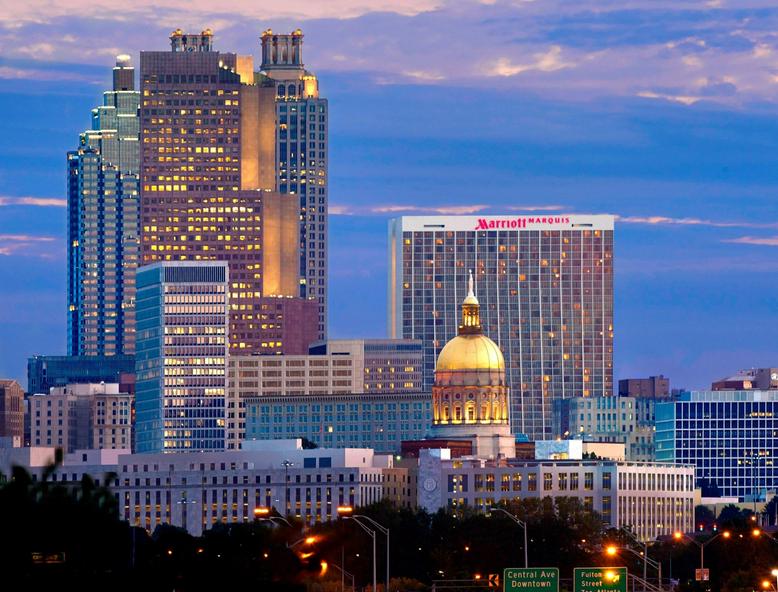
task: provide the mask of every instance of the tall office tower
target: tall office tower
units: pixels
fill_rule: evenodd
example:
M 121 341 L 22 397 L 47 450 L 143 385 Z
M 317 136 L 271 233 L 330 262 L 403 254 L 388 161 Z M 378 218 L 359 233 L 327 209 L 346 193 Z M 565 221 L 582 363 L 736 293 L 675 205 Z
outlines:
M 276 90 L 273 83 L 253 69 L 253 57 L 214 51 L 210 29 L 193 36 L 176 29 L 171 36 L 171 51 L 141 51 L 141 262 L 181 260 L 226 260 L 230 266 L 230 347 L 234 353 L 261 353 L 268 339 L 262 328 L 260 297 L 298 297 L 300 288 L 299 257 L 300 206 L 297 196 L 278 194 L 276 180 Z
M 458 320 L 457 307 L 465 293 L 470 268 L 476 275 L 483 330 L 497 343 L 504 355 L 506 376 L 511 395 L 510 419 L 512 432 L 526 434 L 533 439 L 547 439 L 552 436 L 553 400 L 582 396 L 608 396 L 613 394 L 613 216 L 538 216 L 442 217 L 404 217 L 392 220 L 389 227 L 388 321 L 390 337 L 420 339 L 424 342 L 424 388 L 432 387 L 435 361 L 443 345 L 457 333 Z
M 300 297 L 316 300 L 319 304 L 318 325 L 319 340 L 326 338 L 327 330 L 328 176 L 328 100 L 319 97 L 318 81 L 316 75 L 305 69 L 302 58 L 303 35 L 299 28 L 290 34 L 275 34 L 269 29 L 262 34 L 262 58 L 261 71 L 263 83 L 269 83 L 275 86 L 277 127 L 276 140 L 277 168 L 276 186 L 280 193 L 299 197 L 300 210 Z
M 25 414 L 24 405 L 24 391 L 21 386 L 17 381 L 10 379 L 0 379 L 0 438 L 11 438 L 14 446 L 22 446 L 24 435 L 24 418 Z
M 108 356 L 134 353 L 135 270 L 138 258 L 138 213 L 139 121 L 138 116 L 139 92 L 134 89 L 134 71 L 128 55 L 119 55 L 113 73 L 113 90 L 104 92 L 103 105 L 92 110 L 92 129 L 80 134 L 79 149 L 68 153 L 68 355 Z
M 158 452 L 220 450 L 225 449 L 226 385 L 226 362 L 228 346 L 229 281 L 228 264 L 224 262 L 187 262 L 162 262 L 140 267 L 137 273 L 136 408 L 136 448 L 138 452 Z

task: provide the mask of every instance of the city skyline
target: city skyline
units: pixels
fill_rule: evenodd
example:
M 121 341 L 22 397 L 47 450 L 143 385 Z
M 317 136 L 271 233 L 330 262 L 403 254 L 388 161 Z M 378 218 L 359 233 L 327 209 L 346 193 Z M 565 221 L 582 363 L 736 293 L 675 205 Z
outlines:
M 377 81 L 377 74 L 334 68 L 326 23 L 304 22 L 309 48 L 338 121 L 331 138 L 332 216 L 332 337 L 379 337 L 384 334 L 383 298 L 386 218 L 397 212 L 506 213 L 537 210 L 560 213 L 613 213 L 619 216 L 616 228 L 615 378 L 662 373 L 672 378 L 672 386 L 700 387 L 743 366 L 772 365 L 776 346 L 755 331 L 742 332 L 742 326 L 768 325 L 776 317 L 763 295 L 775 284 L 776 268 L 771 258 L 775 220 L 769 199 L 771 172 L 769 105 L 734 109 L 723 94 L 688 104 L 661 98 L 609 95 L 624 111 L 606 114 L 590 100 L 566 101 L 537 89 L 524 88 L 517 96 L 506 84 L 522 73 L 495 78 L 497 97 L 520 101 L 521 113 L 509 118 L 512 107 L 487 105 L 483 87 L 458 81 Z M 9 175 L 9 167 L 21 157 L 5 142 L 6 163 L 0 172 L 0 219 L 5 221 L 1 244 L 0 273 L 7 288 L 0 294 L 10 338 L 2 351 L 2 374 L 21 379 L 27 355 L 64 353 L 62 276 L 51 259 L 62 258 L 62 164 L 44 151 L 40 162 L 23 161 L 33 173 L 21 179 Z M 101 69 L 85 66 L 48 66 L 49 78 L 60 75 L 58 82 L 16 76 L 2 100 L 8 108 L 12 93 L 27 95 L 28 120 L 51 130 L 35 140 L 47 145 L 68 134 L 72 146 L 73 131 L 87 127 L 83 114 L 95 104 L 111 58 L 101 58 Z M 263 23 L 256 22 L 250 32 L 234 27 L 216 31 L 218 46 L 256 53 Z M 63 97 L 61 122 L 48 119 L 35 95 L 53 84 Z M 61 72 L 75 70 L 87 80 L 100 79 L 100 86 L 62 80 Z M 490 178 L 476 185 L 469 178 L 482 166 Z M 535 79 L 558 72 L 572 68 L 535 69 Z M 19 121 L 7 121 L 8 132 L 27 129 Z M 476 155 L 480 149 L 492 150 L 488 162 Z M 463 111 L 462 105 L 476 105 L 471 115 Z M 273 28 L 291 30 L 282 19 Z M 460 116 L 455 132 L 450 121 Z M 41 199 L 58 205 L 44 208 Z M 745 136 L 736 143 L 727 136 Z M 19 287 L 7 280 L 19 277 Z

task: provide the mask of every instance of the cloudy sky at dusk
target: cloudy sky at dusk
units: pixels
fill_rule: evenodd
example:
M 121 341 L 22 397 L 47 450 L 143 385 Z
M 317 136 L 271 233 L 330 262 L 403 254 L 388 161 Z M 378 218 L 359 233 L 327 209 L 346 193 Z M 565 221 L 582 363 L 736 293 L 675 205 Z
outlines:
M 778 365 L 778 9 L 774 2 L 711 0 L 492 1 L 378 0 L 183 2 L 135 0 L 117 11 L 115 1 L 76 3 L 0 0 L 0 283 L 0 375 L 25 380 L 26 357 L 35 353 L 65 353 L 65 152 L 74 147 L 109 81 L 115 54 L 167 49 L 169 32 L 176 27 L 196 32 L 211 26 L 217 50 L 258 54 L 258 37 L 264 29 L 305 31 L 304 62 L 319 75 L 322 94 L 330 100 L 331 332 L 332 337 L 385 335 L 386 231 L 388 217 L 408 213 L 506 213 L 539 209 L 562 213 L 610 213 L 618 216 L 616 235 L 616 378 L 665 373 L 675 386 L 700 387 L 744 367 Z

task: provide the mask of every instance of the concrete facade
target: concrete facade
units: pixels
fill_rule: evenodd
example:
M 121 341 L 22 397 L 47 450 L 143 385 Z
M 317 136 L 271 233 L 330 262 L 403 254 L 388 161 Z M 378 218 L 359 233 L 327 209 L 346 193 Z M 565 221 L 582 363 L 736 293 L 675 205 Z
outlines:
M 575 497 L 587 508 L 600 514 L 605 524 L 615 528 L 629 526 L 639 539 L 649 541 L 675 531 L 690 532 L 694 527 L 695 467 L 664 463 L 638 463 L 607 461 L 525 461 L 513 460 L 497 463 L 471 458 L 451 459 L 448 450 L 422 450 L 419 461 L 418 505 L 433 513 L 440 509 L 457 510 L 467 508 L 485 511 L 502 500 L 554 497 Z

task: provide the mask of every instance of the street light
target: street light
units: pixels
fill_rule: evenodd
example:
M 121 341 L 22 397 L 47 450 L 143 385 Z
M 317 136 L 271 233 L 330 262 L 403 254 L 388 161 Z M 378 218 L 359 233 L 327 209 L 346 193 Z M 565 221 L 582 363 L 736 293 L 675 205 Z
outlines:
M 355 576 L 337 564 L 334 563 L 330 566 L 334 567 L 340 571 L 342 575 L 341 592 L 345 592 L 345 584 L 344 578 L 348 576 L 351 580 L 351 586 L 352 592 L 356 591 L 355 590 Z
M 373 591 L 375 592 L 377 588 L 376 554 L 376 531 L 368 527 L 354 516 L 353 515 L 353 508 L 349 506 L 339 506 L 337 509 L 338 513 L 344 520 L 349 519 L 353 519 L 354 522 L 368 534 L 372 537 L 373 562 Z
M 198 500 L 194 499 L 187 499 L 184 494 L 179 501 L 176 501 L 176 504 L 182 506 L 181 516 L 182 522 L 182 528 L 186 529 L 188 520 L 187 519 L 187 515 L 186 508 L 188 504 L 196 504 Z
M 524 567 L 529 568 L 528 561 L 527 529 L 527 523 L 519 518 L 513 514 L 502 508 L 498 507 L 494 507 L 490 510 L 501 512 L 506 515 L 510 518 L 518 525 L 523 528 L 524 540 Z
M 287 548 L 291 549 L 300 544 L 303 543 L 307 545 L 311 545 L 318 542 L 319 538 L 315 536 L 306 536 L 308 537 L 303 537 L 292 543 L 291 544 L 287 543 Z
M 285 503 L 284 507 L 285 511 L 284 516 L 288 516 L 290 512 L 289 485 L 288 469 L 295 464 L 287 459 L 281 463 L 285 470 Z
M 280 522 L 291 528 L 294 526 L 285 518 L 280 516 L 274 516 L 270 515 L 270 509 L 265 507 L 258 507 L 254 509 L 254 515 L 256 520 L 261 521 L 266 521 L 278 525 Z
M 643 580 L 647 581 L 647 566 L 649 562 L 648 553 L 648 545 L 647 541 L 641 541 L 629 528 L 623 527 L 620 530 L 629 536 L 634 542 L 643 547 L 643 556 L 644 560 L 643 565 Z M 661 562 L 659 562 L 658 573 L 660 584 L 661 589 L 662 574 L 661 571 Z
M 700 569 L 704 571 L 704 548 L 715 540 L 720 537 L 727 539 L 731 537 L 731 531 L 723 531 L 720 533 L 701 543 L 695 539 L 680 531 L 677 531 L 672 535 L 675 540 L 679 541 L 685 538 L 692 542 L 700 548 Z M 758 531 L 758 529 L 754 529 L 753 533 Z M 760 532 L 753 536 L 759 536 Z
M 609 545 L 605 550 L 606 555 L 613 557 L 617 555 L 619 550 L 625 550 L 644 560 L 644 578 L 643 576 L 644 586 L 647 581 L 647 575 L 646 566 L 649 564 L 657 570 L 659 583 L 658 589 L 662 590 L 662 569 L 661 562 L 659 562 L 649 558 L 646 553 L 640 553 L 629 547 L 618 547 L 614 545 Z
M 369 516 L 363 515 L 353 514 L 353 508 L 349 506 L 339 506 L 337 509 L 339 515 L 344 519 L 351 519 L 359 523 L 361 519 L 367 520 L 373 527 L 385 535 L 386 539 L 386 592 L 389 590 L 390 574 L 390 530 L 379 523 Z

